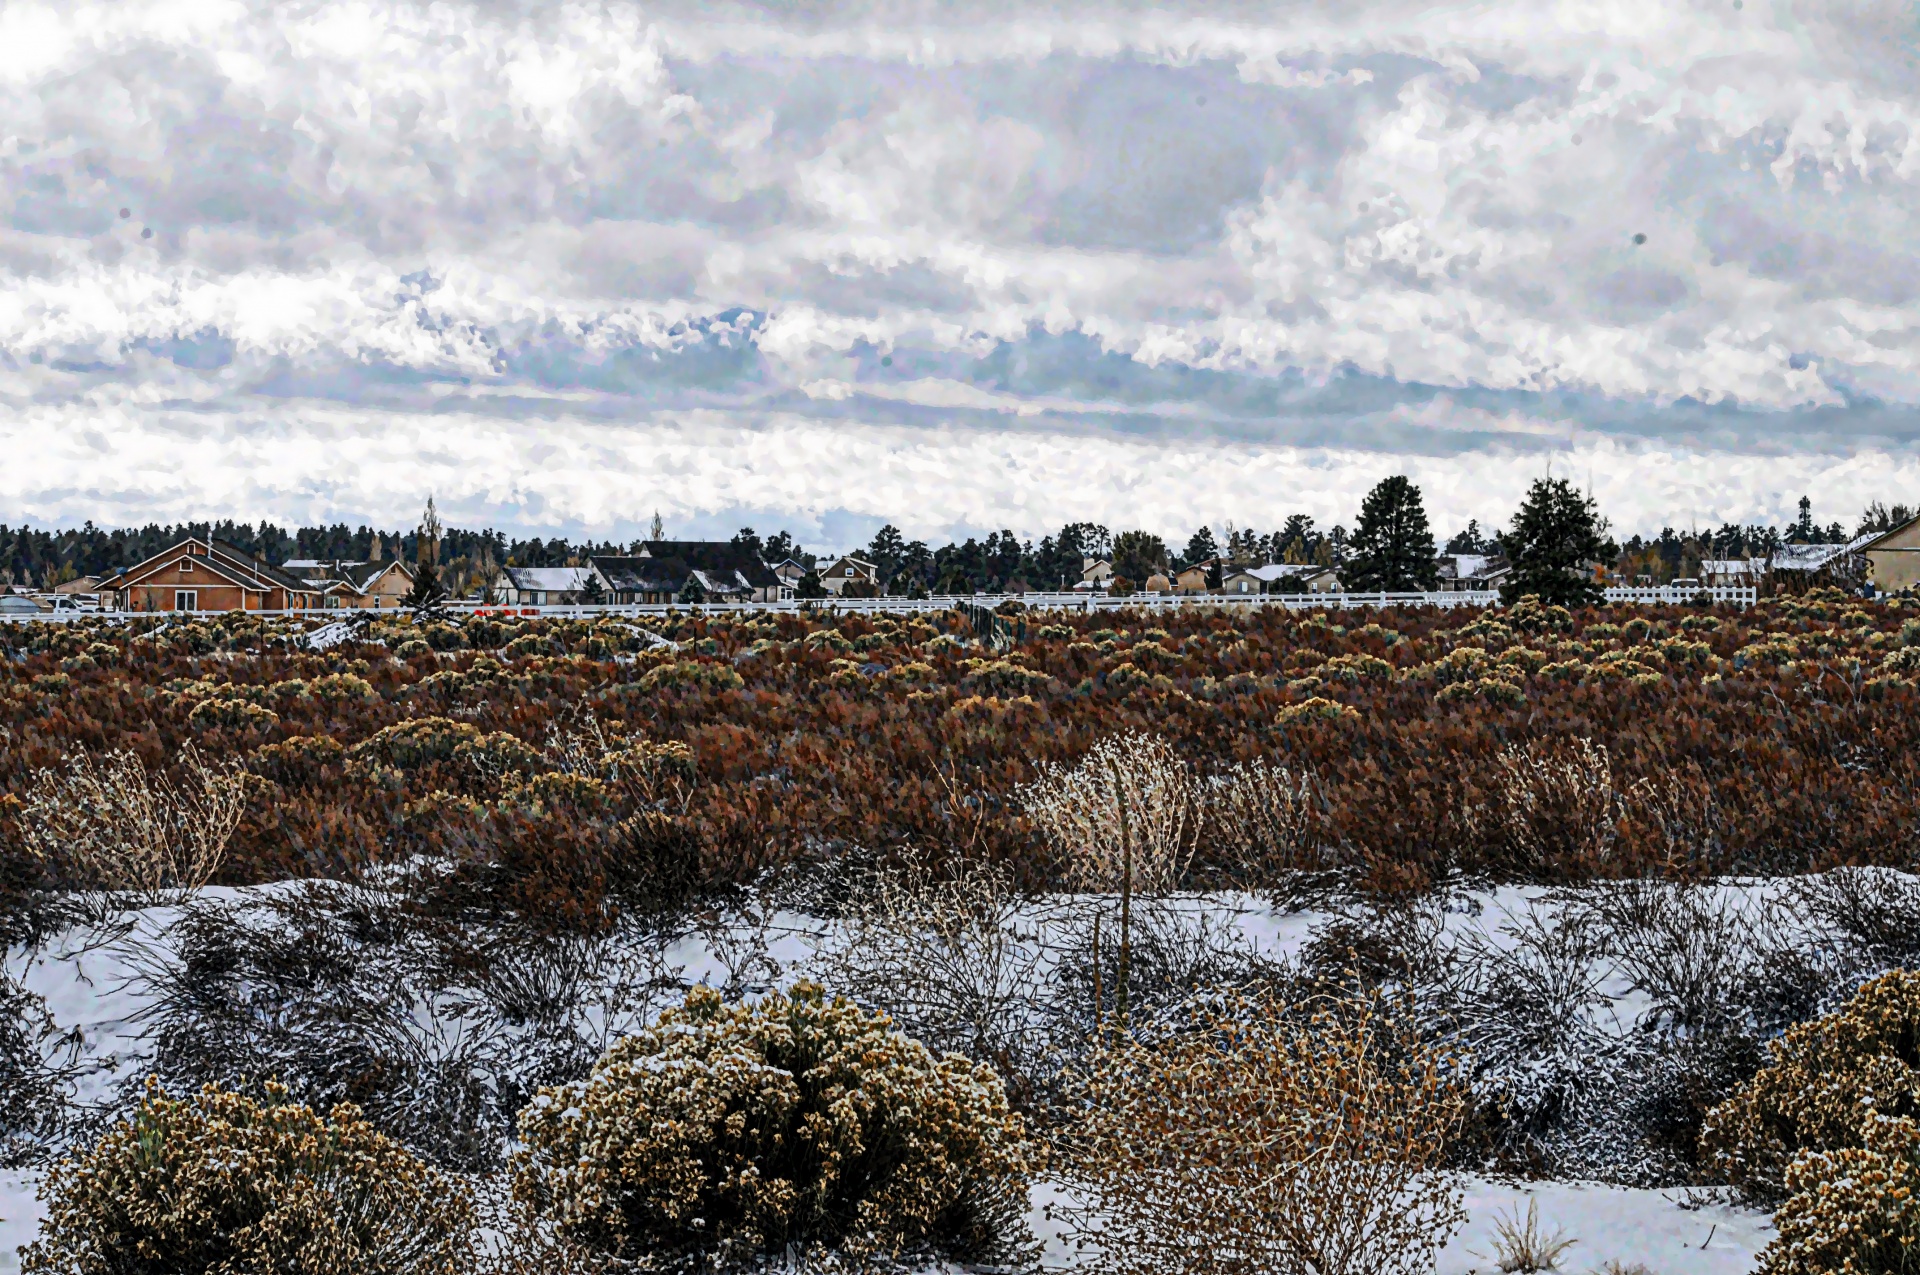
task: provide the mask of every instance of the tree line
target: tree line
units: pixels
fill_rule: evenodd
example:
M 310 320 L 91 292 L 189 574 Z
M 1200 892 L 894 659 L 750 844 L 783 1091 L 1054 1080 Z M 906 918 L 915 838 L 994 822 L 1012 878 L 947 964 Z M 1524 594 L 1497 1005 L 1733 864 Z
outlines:
M 1108 560 L 1118 576 L 1134 585 L 1202 563 L 1338 565 L 1348 589 L 1406 591 L 1436 587 L 1438 547 L 1418 488 L 1404 475 L 1385 479 L 1366 496 L 1351 532 L 1341 524 L 1322 530 L 1310 515 L 1293 513 L 1273 529 L 1201 526 L 1176 548 L 1154 532 L 1073 521 L 1035 542 L 1006 529 L 933 547 L 888 524 L 854 554 L 875 564 L 882 589 L 895 594 L 1060 590 L 1079 583 L 1086 559 Z M 1697 573 L 1702 559 L 1766 556 L 1788 543 L 1838 543 L 1903 524 L 1915 514 L 1908 506 L 1871 503 L 1850 534 L 1841 522 L 1816 523 L 1810 498 L 1800 498 L 1798 519 L 1784 527 L 1726 524 L 1709 531 L 1664 529 L 1617 544 L 1594 503 L 1565 480 L 1544 478 L 1535 483 L 1506 531 L 1482 529 L 1475 520 L 1443 543 L 1447 554 L 1506 555 L 1522 579 L 1540 562 L 1559 575 L 1586 563 L 1602 563 L 1629 577 L 1661 583 Z M 365 561 L 418 558 L 421 532 L 336 524 L 296 528 L 221 520 L 102 530 L 90 521 L 76 529 L 48 530 L 0 525 L 0 583 L 47 587 L 85 575 L 102 576 L 137 563 L 188 537 L 221 539 L 276 564 L 295 559 Z M 438 533 L 438 576 L 455 592 L 496 579 L 502 566 L 577 566 L 593 555 L 637 552 L 641 543 L 510 536 L 499 530 L 447 528 Z M 766 536 L 744 527 L 731 540 L 771 566 L 790 559 L 809 571 L 826 562 L 785 530 Z M 649 539 L 662 538 L 657 516 Z

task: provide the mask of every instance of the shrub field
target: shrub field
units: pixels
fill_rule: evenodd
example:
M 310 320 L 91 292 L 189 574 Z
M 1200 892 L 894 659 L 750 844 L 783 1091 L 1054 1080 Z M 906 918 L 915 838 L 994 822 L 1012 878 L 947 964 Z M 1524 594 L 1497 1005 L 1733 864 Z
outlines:
M 767 868 L 858 850 L 883 854 L 908 846 L 1005 862 L 1039 882 L 1055 870 L 1014 795 L 1046 771 L 1127 730 L 1156 734 L 1205 778 L 1253 760 L 1283 764 L 1311 793 L 1296 862 L 1267 867 L 1340 869 L 1383 891 L 1409 890 L 1459 873 L 1547 881 L 1662 873 L 1793 872 L 1847 863 L 1908 864 L 1920 810 L 1920 612 L 1819 596 L 1736 611 L 1565 611 L 1521 605 L 1508 611 L 1034 615 L 1008 649 L 987 649 L 956 618 L 670 618 L 664 622 L 528 620 L 374 624 L 363 640 L 312 652 L 274 624 L 233 617 L 156 628 L 31 625 L 3 632 L 13 658 L 0 662 L 0 799 L 10 824 L 74 755 L 125 752 L 164 775 L 189 756 L 245 774 L 244 807 L 214 880 L 241 885 L 293 876 L 345 878 L 428 854 L 467 866 L 463 899 L 573 923 L 593 921 L 609 895 L 747 880 Z M 1196 886 L 1262 866 L 1224 859 L 1201 837 L 1189 869 Z M 62 865 L 24 856 L 17 830 L 5 838 L 15 887 Z

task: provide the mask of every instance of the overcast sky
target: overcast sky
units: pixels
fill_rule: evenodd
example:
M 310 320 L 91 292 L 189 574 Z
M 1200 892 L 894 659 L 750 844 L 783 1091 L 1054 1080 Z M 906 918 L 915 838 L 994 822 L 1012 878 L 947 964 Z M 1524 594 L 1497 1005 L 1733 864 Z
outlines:
M 221 3 L 216 0 L 6 1 L 0 22 L 0 521 L 125 523 L 208 516 L 411 524 L 429 491 L 453 524 L 629 537 L 655 509 L 682 535 L 787 526 L 826 548 L 863 540 L 883 519 L 930 539 L 1004 526 L 1032 535 L 1079 517 L 1183 536 L 1201 522 L 1270 528 L 1294 510 L 1349 524 L 1366 487 L 1399 471 L 1423 486 L 1439 532 L 1505 520 L 1528 480 L 1548 470 L 1592 486 L 1618 529 L 1788 518 L 1804 490 L 1822 521 L 1853 521 L 1866 499 L 1920 499 L 1920 21 L 1905 0 L 1510 3 L 865 4 Z

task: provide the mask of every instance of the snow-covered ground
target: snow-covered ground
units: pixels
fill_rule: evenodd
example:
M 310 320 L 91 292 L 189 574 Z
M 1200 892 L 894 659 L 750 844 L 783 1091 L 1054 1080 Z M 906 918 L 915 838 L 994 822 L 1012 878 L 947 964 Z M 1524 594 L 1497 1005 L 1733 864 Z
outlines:
M 1757 1256 L 1774 1235 L 1768 1213 L 1716 1204 L 1684 1209 L 1685 1193 L 1562 1182 L 1505 1184 L 1470 1178 L 1464 1198 L 1470 1220 L 1441 1256 L 1436 1275 L 1482 1275 L 1499 1270 L 1493 1259 L 1495 1228 L 1502 1219 L 1525 1219 L 1530 1201 L 1536 1205 L 1540 1233 L 1551 1237 L 1556 1231 L 1576 1242 L 1559 1263 L 1568 1272 L 1603 1271 L 1613 1262 L 1623 1271 L 1642 1265 L 1650 1275 L 1745 1275 L 1755 1269 Z
M 1540 1229 L 1549 1235 L 1557 1231 L 1577 1241 L 1560 1265 L 1568 1272 L 1600 1271 L 1611 1261 L 1627 1271 L 1639 1263 L 1652 1275 L 1747 1275 L 1772 1234 L 1766 1214 L 1714 1204 L 1689 1211 L 1680 1207 L 1682 1193 L 1568 1183 L 1501 1184 L 1469 1178 L 1465 1200 L 1471 1219 L 1442 1255 L 1435 1275 L 1467 1275 L 1498 1270 L 1492 1259 L 1494 1230 L 1501 1217 L 1524 1216 L 1529 1201 L 1537 1202 Z M 0 1275 L 12 1275 L 19 1270 L 17 1248 L 33 1239 L 42 1213 L 34 1194 L 38 1173 L 0 1171 Z M 1035 1208 L 1034 1225 L 1047 1244 L 1044 1263 L 1049 1270 L 1072 1270 L 1075 1256 Z
M 1440 1259 L 1439 1275 L 1493 1271 L 1493 1230 L 1502 1215 L 1524 1214 L 1529 1200 L 1537 1202 L 1541 1226 L 1577 1240 L 1562 1265 L 1567 1271 L 1598 1271 L 1615 1261 L 1623 1271 L 1642 1264 L 1651 1275 L 1730 1275 L 1751 1270 L 1771 1234 L 1766 1214 L 1714 1205 L 1686 1209 L 1684 1193 L 1561 1182 L 1509 1184 L 1470 1178 L 1465 1199 L 1472 1219 Z M 72 1041 L 79 1066 L 68 1094 L 76 1104 L 109 1103 L 127 1081 L 143 1076 L 150 1056 L 140 1016 L 152 1003 L 146 972 L 169 959 L 174 909 L 158 908 L 141 913 L 119 931 L 71 930 L 36 952 L 8 952 L 6 969 L 26 988 L 43 999 L 54 1022 Z M 655 949 L 655 968 L 670 972 L 672 983 L 756 988 L 787 984 L 818 966 L 822 945 L 833 941 L 830 923 L 799 913 L 746 906 Z M 1249 896 L 1224 894 L 1185 899 L 1177 905 L 1226 924 L 1246 947 L 1270 958 L 1296 958 L 1331 913 L 1278 911 Z M 1455 894 L 1436 919 L 1451 937 L 1471 936 L 1496 949 L 1514 943 L 1513 931 L 1562 906 L 1549 890 L 1504 888 Z M 0 1174 L 0 1275 L 17 1270 L 16 1247 L 32 1238 L 41 1212 L 32 1195 L 38 1174 L 20 1171 Z M 1614 970 L 1602 977 L 1596 1011 L 1626 1029 L 1645 1006 L 1639 993 Z M 1777 888 L 1771 881 L 1739 881 L 1716 886 L 1717 905 L 1732 909 L 1752 905 Z M 275 890 L 302 888 L 291 884 L 251 890 L 208 890 L 203 901 L 241 904 Z M 629 1020 L 583 1006 L 582 1016 L 610 1035 L 629 1028 Z M 1056 1240 L 1049 1244 L 1048 1265 L 1065 1269 L 1072 1255 Z M 428 1001 L 418 1011 L 423 1033 L 435 1032 L 435 1006 Z M 1044 907 L 1074 907 L 1074 901 L 1055 899 Z

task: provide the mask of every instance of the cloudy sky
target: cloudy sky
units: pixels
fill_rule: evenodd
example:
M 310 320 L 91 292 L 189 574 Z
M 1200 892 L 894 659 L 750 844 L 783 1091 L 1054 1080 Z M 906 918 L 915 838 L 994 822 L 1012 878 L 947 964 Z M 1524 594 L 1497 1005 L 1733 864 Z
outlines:
M 733 3 L 591 4 L 6 0 L 0 32 L 0 521 L 123 523 L 209 515 L 411 523 L 429 491 L 458 524 L 628 536 L 656 509 L 681 534 L 788 526 L 826 548 L 861 540 L 885 519 L 928 538 L 1006 526 L 1032 535 L 1078 517 L 1182 535 L 1201 522 L 1269 527 L 1293 510 L 1348 523 L 1365 488 L 1396 471 L 1422 484 L 1440 530 L 1505 520 L 1527 480 L 1549 470 L 1591 484 L 1618 529 L 1788 518 L 1804 490 L 1824 520 L 1852 520 L 1866 499 L 1920 499 L 1920 20 L 1906 0 L 1572 0 L 1448 6 L 1425 3 Z

